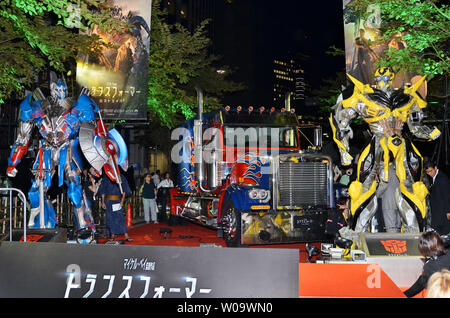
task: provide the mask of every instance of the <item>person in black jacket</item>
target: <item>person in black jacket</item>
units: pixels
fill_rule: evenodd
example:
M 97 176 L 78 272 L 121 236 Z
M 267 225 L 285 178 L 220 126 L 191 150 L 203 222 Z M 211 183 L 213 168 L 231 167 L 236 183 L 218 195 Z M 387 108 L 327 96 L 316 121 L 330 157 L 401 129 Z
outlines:
M 349 197 L 342 196 L 337 200 L 336 205 L 337 208 L 332 210 L 331 213 L 326 221 L 325 232 L 327 236 L 331 239 L 333 239 L 339 236 L 339 230 L 345 226 L 347 226 L 347 221 L 349 214 Z
M 425 172 L 429 175 L 432 180 L 430 200 L 431 206 L 431 228 L 437 231 L 440 235 L 444 235 L 450 233 L 450 181 L 445 173 L 438 169 L 436 163 L 429 160 L 425 160 L 424 165 Z
M 429 231 L 422 234 L 419 239 L 419 243 L 418 247 L 420 252 L 425 258 L 425 260 L 422 273 L 414 284 L 407 290 L 403 293 L 409 298 L 416 295 L 426 288 L 429 279 L 431 275 L 444 269 L 450 269 L 450 253 L 446 251 L 444 243 L 438 233 L 434 231 Z

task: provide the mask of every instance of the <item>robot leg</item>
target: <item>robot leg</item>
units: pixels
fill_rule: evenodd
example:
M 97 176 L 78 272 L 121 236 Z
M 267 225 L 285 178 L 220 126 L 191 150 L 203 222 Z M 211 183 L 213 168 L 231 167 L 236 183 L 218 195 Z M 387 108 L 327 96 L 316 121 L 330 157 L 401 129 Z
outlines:
M 76 222 L 79 228 L 82 229 L 86 227 L 86 223 L 84 217 L 84 211 L 82 199 L 82 192 L 81 185 L 77 184 L 75 181 L 71 181 L 69 184 L 67 192 L 68 196 L 74 207 L 75 208 L 74 215 Z
M 400 183 L 399 188 L 396 192 L 397 205 L 403 222 L 403 232 L 408 233 L 416 233 L 424 231 L 426 216 L 426 198 L 428 191 L 424 183 L 418 178 L 414 178 L 411 172 L 410 164 L 407 162 L 411 155 L 405 155 L 405 149 L 403 146 L 396 157 L 396 172 Z M 408 166 L 408 170 L 404 168 Z
M 350 195 L 350 210 L 351 214 L 349 220 L 349 227 L 356 232 L 366 232 L 370 223 L 377 210 L 378 204 L 376 195 L 377 183 L 374 176 L 375 163 L 377 151 L 377 143 L 374 137 L 369 144 L 365 148 L 361 154 L 358 163 L 358 178 L 350 184 L 348 191 Z
M 32 183 L 32 185 L 28 193 L 28 196 L 30 201 L 31 211 L 28 224 L 28 227 L 33 228 L 35 225 L 35 219 L 39 213 L 40 212 L 39 205 L 39 187 L 35 180 L 33 178 Z
M 420 229 L 421 227 L 418 222 L 415 211 L 405 198 L 405 197 L 401 194 L 397 196 L 397 199 L 399 210 L 403 225 L 403 232 L 406 233 L 417 233 L 422 231 Z
M 376 213 L 378 206 L 378 200 L 376 196 L 372 194 L 369 199 L 362 203 L 356 210 L 355 214 L 352 214 L 350 225 L 351 229 L 358 233 L 367 232 L 368 228 L 369 228 L 370 222 Z
M 83 192 L 83 200 L 84 214 L 84 218 L 87 226 L 94 232 L 96 232 L 96 229 L 94 223 L 94 219 L 92 215 L 92 202 L 86 198 L 86 196 Z
M 28 223 L 28 227 L 33 228 L 54 228 L 56 223 L 55 212 L 51 203 L 48 199 L 46 195 L 46 187 L 44 187 L 43 192 L 43 208 L 44 213 L 43 222 L 45 224 L 41 224 L 41 220 L 40 213 L 41 209 L 40 204 L 41 204 L 40 195 L 40 189 L 39 184 L 33 179 L 32 186 L 28 194 L 31 206 L 31 211 Z
M 408 233 L 416 233 L 423 232 L 425 228 L 426 214 L 426 196 L 428 192 L 425 185 L 421 182 L 417 182 L 412 185 L 412 191 L 409 191 L 404 184 L 400 184 L 400 190 L 396 194 L 397 203 L 399 211 L 403 224 L 403 232 Z

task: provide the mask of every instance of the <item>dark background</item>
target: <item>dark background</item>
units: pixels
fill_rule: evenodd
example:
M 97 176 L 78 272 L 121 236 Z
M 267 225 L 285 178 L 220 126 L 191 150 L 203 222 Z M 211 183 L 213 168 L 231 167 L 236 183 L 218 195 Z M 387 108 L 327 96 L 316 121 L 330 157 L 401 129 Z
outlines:
M 307 97 L 311 90 L 319 85 L 323 78 L 333 76 L 337 71 L 345 68 L 345 56 L 333 57 L 325 52 L 333 45 L 344 50 L 344 35 L 342 1 L 304 1 L 288 0 L 268 1 L 246 0 L 223 1 L 217 0 L 214 20 L 213 53 L 223 57 L 222 61 L 226 65 L 239 68 L 235 74 L 234 79 L 247 85 L 248 89 L 225 97 L 224 104 L 241 105 L 271 106 L 273 89 L 272 75 L 273 71 L 273 62 L 274 58 L 299 57 L 301 61 L 301 65 L 305 72 L 306 92 Z

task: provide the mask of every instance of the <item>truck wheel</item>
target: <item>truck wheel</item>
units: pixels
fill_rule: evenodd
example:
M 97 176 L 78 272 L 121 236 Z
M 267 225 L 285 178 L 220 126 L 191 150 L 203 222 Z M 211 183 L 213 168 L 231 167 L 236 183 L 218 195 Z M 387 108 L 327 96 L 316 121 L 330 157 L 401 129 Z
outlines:
M 241 216 L 239 212 L 235 208 L 231 201 L 227 201 L 224 206 L 222 212 L 221 225 L 222 229 L 223 237 L 228 247 L 241 247 L 241 239 L 240 235 L 241 229 Z

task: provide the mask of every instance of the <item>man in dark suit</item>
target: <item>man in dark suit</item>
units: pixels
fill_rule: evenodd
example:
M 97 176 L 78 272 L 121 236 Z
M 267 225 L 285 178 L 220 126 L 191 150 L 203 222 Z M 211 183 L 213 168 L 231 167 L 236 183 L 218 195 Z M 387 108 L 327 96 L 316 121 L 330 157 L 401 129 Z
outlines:
M 441 235 L 450 234 L 450 181 L 445 173 L 438 169 L 436 163 L 425 159 L 424 165 L 425 171 L 431 179 L 431 197 L 430 201 L 431 205 L 431 227 Z

